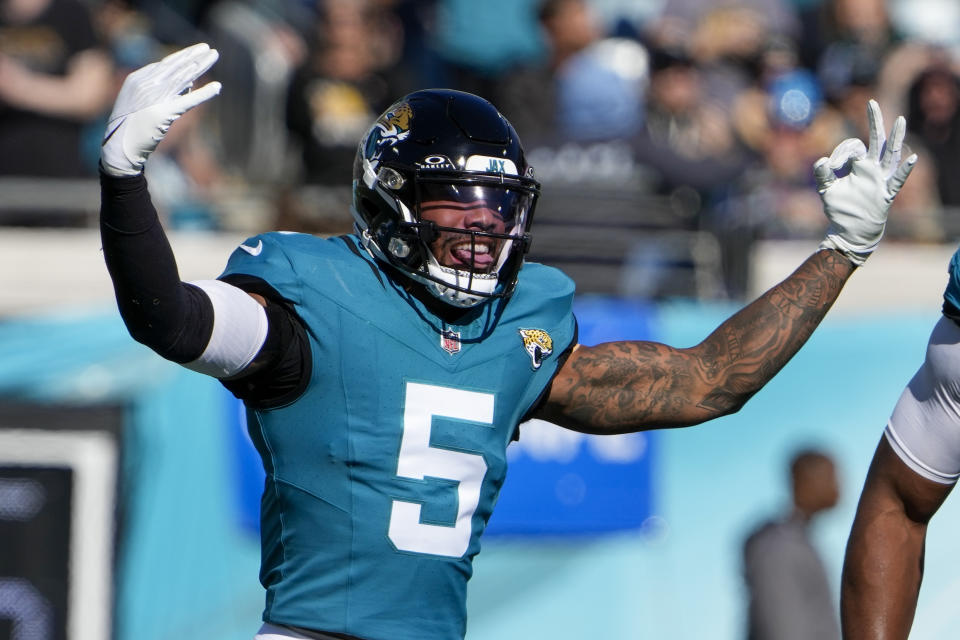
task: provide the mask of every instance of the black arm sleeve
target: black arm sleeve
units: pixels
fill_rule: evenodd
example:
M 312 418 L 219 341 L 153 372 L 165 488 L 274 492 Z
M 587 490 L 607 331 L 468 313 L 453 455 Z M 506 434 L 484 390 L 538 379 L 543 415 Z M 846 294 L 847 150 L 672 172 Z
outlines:
M 151 201 L 144 176 L 117 178 L 101 173 L 101 235 L 105 259 L 114 287 L 119 310 L 130 333 L 134 338 L 168 359 L 181 364 L 196 360 L 206 348 L 213 330 L 214 309 L 207 295 L 199 288 L 181 281 L 173 253 Z M 223 280 L 248 292 L 262 295 L 267 301 L 268 332 L 264 345 L 253 360 L 238 376 L 221 381 L 228 390 L 254 408 L 272 408 L 290 402 L 300 395 L 309 381 L 312 361 L 306 331 L 298 315 L 280 295 L 259 278 L 234 275 Z
M 126 178 L 111 177 L 101 172 L 101 207 L 100 224 L 103 253 L 113 283 L 119 311 L 132 337 L 165 358 L 178 363 L 190 362 L 202 354 L 212 334 L 214 312 L 209 298 L 197 287 L 181 282 L 174 256 L 149 195 L 146 179 L 142 175 Z

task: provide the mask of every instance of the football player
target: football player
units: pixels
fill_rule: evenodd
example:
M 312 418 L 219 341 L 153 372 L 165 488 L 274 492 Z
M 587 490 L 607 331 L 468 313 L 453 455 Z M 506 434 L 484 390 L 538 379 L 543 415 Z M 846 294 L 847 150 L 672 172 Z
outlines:
M 860 499 L 846 550 L 841 586 L 841 615 L 844 638 L 856 639 L 905 638 L 909 635 L 915 612 L 923 573 L 925 541 L 928 523 L 947 497 L 960 476 L 960 301 L 960 253 L 959 249 L 949 262 L 949 280 L 943 296 L 942 315 L 930 334 L 924 361 L 900 396 L 874 454 Z
M 872 253 L 882 235 L 889 207 L 917 158 L 899 163 L 905 124 L 899 117 L 887 142 L 877 103 L 870 102 L 871 145 L 849 139 L 815 167 L 830 227 L 824 243 L 791 276 L 725 322 L 701 344 L 683 350 L 652 342 L 615 342 L 589 347 L 577 344 L 572 281 L 556 269 L 524 261 L 539 187 L 513 128 L 489 101 L 452 90 L 419 90 L 402 98 L 374 122 L 357 149 L 353 186 L 354 234 L 331 238 L 267 232 L 241 243 L 218 279 L 183 283 L 141 174 L 145 161 L 177 116 L 220 92 L 216 81 L 192 91 L 194 81 L 214 64 L 218 53 L 199 43 L 131 74 L 121 88 L 102 146 L 102 242 L 121 314 L 131 334 L 166 358 L 217 378 L 246 404 L 250 432 L 268 474 L 262 500 L 262 582 L 267 592 L 260 638 L 448 639 L 465 635 L 466 584 L 506 471 L 506 449 L 522 421 L 535 416 L 581 432 L 607 434 L 692 425 L 736 411 L 780 369 L 810 336 L 854 270 Z

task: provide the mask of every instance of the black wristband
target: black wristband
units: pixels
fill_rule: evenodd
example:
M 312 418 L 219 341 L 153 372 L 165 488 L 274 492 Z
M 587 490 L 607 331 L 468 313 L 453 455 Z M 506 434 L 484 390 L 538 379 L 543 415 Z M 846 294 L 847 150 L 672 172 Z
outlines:
M 100 174 L 101 196 L 101 209 L 100 222 L 114 231 L 124 234 L 133 234 L 145 232 L 159 222 L 157 213 L 151 202 L 146 178 L 142 173 L 132 177 L 117 177 L 107 174 L 101 169 Z

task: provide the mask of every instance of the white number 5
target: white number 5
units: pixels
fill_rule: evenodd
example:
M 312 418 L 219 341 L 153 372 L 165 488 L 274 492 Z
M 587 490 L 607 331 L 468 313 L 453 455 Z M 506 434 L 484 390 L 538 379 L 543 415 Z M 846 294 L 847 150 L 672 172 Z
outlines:
M 430 434 L 433 415 L 489 425 L 493 423 L 494 395 L 410 382 L 406 387 L 402 438 L 396 475 L 407 478 L 422 479 L 427 476 L 458 481 L 458 508 L 455 526 L 449 526 L 421 523 L 421 503 L 393 500 L 388 535 L 394 545 L 401 550 L 460 558 L 467 550 L 472 532 L 472 517 L 479 503 L 481 485 L 488 466 L 481 455 L 455 451 L 430 446 Z

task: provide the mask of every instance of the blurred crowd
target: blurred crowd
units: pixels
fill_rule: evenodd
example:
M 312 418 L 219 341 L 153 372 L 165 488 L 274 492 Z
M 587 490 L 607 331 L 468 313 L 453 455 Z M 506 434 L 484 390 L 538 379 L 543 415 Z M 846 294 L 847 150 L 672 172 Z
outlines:
M 349 231 L 349 187 L 356 144 L 376 115 L 409 90 L 438 86 L 467 90 L 489 98 L 515 126 L 545 188 L 574 186 L 604 205 L 579 215 L 602 222 L 616 193 L 639 194 L 676 212 L 677 227 L 710 232 L 719 242 L 726 296 L 744 295 L 750 244 L 759 239 L 815 239 L 826 228 L 810 167 L 846 137 L 866 138 L 866 100 L 876 96 L 889 126 L 898 113 L 908 117 L 907 145 L 922 158 L 894 206 L 887 237 L 918 242 L 944 242 L 960 237 L 960 65 L 960 5 L 954 0 L 272 0 L 0 0 L 0 189 L 7 178 L 88 179 L 95 177 L 100 137 L 115 95 L 127 72 L 193 42 L 208 41 L 222 56 L 210 74 L 225 85 L 221 97 L 186 115 L 170 132 L 146 170 L 159 208 L 173 228 L 276 228 L 323 232 Z M 2 224 L 64 223 L 64 216 L 30 218 L 34 212 L 0 211 Z M 622 203 L 642 223 L 649 210 L 627 197 Z M 542 206 L 538 218 L 552 215 Z

